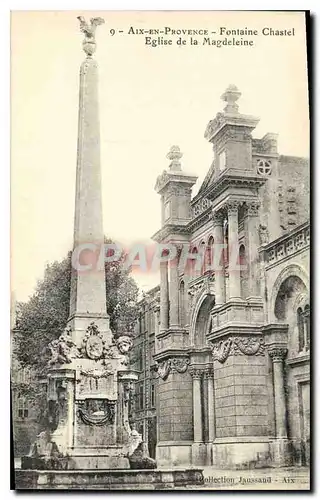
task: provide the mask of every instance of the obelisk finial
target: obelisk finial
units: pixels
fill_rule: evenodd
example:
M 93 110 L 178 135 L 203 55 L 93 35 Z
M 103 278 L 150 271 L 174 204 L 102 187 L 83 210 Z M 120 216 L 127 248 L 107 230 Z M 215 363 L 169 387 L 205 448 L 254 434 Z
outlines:
M 96 49 L 95 32 L 98 25 L 104 24 L 104 19 L 100 17 L 90 19 L 90 25 L 85 21 L 84 17 L 78 16 L 77 18 L 80 22 L 80 29 L 85 35 L 83 42 L 83 49 L 89 58 L 92 56 Z

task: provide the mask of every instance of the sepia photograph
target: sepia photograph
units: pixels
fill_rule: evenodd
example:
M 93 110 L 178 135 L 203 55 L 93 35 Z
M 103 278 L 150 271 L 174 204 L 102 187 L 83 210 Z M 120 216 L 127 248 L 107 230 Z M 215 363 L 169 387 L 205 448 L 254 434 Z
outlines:
M 310 208 L 309 11 L 62 11 L 11 11 L 11 293 L 10 358 L 12 489 L 18 490 L 283 491 L 310 491 L 311 444 L 310 405 L 311 304 L 310 277 Z

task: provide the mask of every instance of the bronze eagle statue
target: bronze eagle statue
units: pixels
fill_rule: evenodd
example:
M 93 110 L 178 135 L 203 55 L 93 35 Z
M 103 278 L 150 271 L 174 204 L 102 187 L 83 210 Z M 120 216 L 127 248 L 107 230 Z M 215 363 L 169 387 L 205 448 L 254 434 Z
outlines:
M 86 22 L 83 16 L 78 16 L 77 18 L 80 22 L 80 30 L 84 33 L 86 38 L 89 39 L 94 40 L 96 28 L 99 25 L 104 24 L 104 19 L 100 17 L 92 18 L 90 20 L 90 24 Z
M 92 18 L 90 20 L 90 24 L 86 22 L 83 16 L 78 16 L 77 18 L 80 22 L 80 30 L 84 33 L 85 37 L 83 41 L 83 48 L 88 57 L 91 57 L 94 52 L 96 47 L 95 38 L 95 32 L 98 25 L 104 24 L 104 19 L 100 17 Z

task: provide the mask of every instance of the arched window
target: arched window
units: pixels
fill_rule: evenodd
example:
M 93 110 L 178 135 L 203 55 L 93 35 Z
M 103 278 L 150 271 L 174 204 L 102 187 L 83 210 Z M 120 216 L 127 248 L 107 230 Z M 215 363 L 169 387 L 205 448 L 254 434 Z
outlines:
M 199 273 L 198 251 L 197 247 L 193 247 L 192 251 L 190 252 L 196 257 L 194 258 L 190 258 L 189 260 L 189 264 L 190 274 L 191 278 L 195 278 Z
M 179 291 L 179 295 L 180 323 L 181 326 L 184 327 L 186 323 L 186 319 L 185 296 L 185 285 L 183 279 L 180 283 Z
M 228 222 L 226 219 L 224 222 L 224 244 L 225 246 L 223 254 L 224 254 L 224 265 L 227 266 L 229 265 L 229 253 L 228 234 Z
M 205 265 L 204 272 L 211 271 L 212 273 L 213 269 L 213 262 L 214 264 L 213 255 L 214 241 L 213 236 L 210 236 L 210 237 L 207 244 L 205 258 Z
M 248 274 L 247 263 L 245 246 L 242 243 L 239 248 L 239 254 L 240 276 L 240 283 L 241 297 L 245 299 L 248 295 Z
M 305 342 L 305 348 L 308 352 L 310 348 L 310 306 L 307 304 L 304 309 L 304 322 Z
M 297 320 L 298 330 L 299 348 L 299 352 L 303 351 L 304 349 L 305 344 L 304 325 L 303 312 L 301 307 L 300 306 L 297 310 Z
M 199 255 L 201 259 L 201 273 L 199 274 L 204 274 L 205 272 L 205 262 L 206 246 L 205 241 L 202 241 L 199 248 Z

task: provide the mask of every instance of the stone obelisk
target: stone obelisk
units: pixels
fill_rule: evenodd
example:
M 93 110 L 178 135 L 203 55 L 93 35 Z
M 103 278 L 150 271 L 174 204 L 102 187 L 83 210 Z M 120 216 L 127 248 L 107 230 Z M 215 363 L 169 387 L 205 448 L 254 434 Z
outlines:
M 42 467 L 84 469 L 129 469 L 129 438 L 131 434 L 129 423 L 129 400 L 137 374 L 129 369 L 128 351 L 132 348 L 132 339 L 123 332 L 115 338 L 110 330 L 106 304 L 106 290 L 104 265 L 100 155 L 98 86 L 98 70 L 96 61 L 92 57 L 96 47 L 95 38 L 96 27 L 104 22 L 101 18 L 91 19 L 89 24 L 79 17 L 81 29 L 85 36 L 82 46 L 87 56 L 80 68 L 79 122 L 76 183 L 74 237 L 70 307 L 70 314 L 65 332 L 49 345 L 52 355 L 49 365 L 47 398 L 48 402 L 48 421 L 49 435 L 42 436 L 41 446 L 43 451 L 41 455 Z M 35 443 L 31 457 L 32 468 L 39 465 L 39 443 Z M 52 455 L 52 450 L 56 450 L 55 459 Z M 25 465 L 31 466 L 27 459 Z
M 105 272 L 103 262 L 103 247 L 104 239 L 102 215 L 101 173 L 100 158 L 100 133 L 98 87 L 98 65 L 96 60 L 92 57 L 96 49 L 95 34 L 96 27 L 105 21 L 100 18 L 93 19 L 90 26 L 80 17 L 81 29 L 85 36 L 83 43 L 83 48 L 86 54 L 86 58 L 81 65 L 80 74 L 77 163 L 75 203 L 74 236 L 70 308 L 70 316 L 68 321 L 74 341 L 79 348 L 82 341 L 82 333 L 91 321 L 95 322 L 101 331 L 108 333 L 109 327 L 109 319 L 107 314 L 106 301 Z

